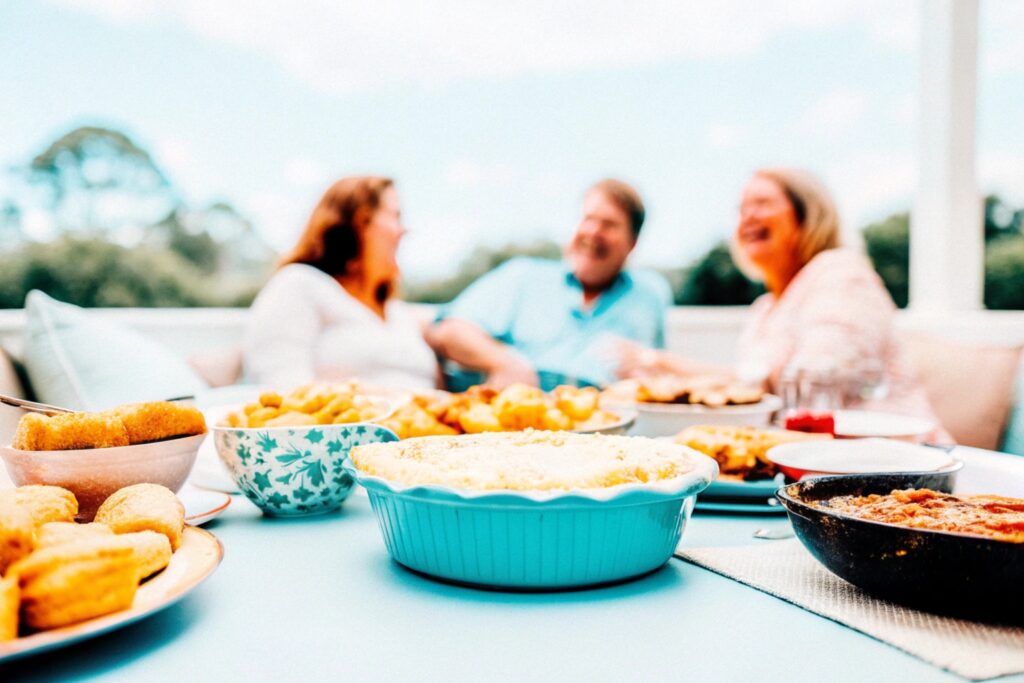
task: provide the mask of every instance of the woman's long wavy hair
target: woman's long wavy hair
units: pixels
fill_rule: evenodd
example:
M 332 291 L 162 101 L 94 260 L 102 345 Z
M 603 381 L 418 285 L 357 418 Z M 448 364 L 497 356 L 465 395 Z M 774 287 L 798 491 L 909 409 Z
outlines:
M 362 252 L 362 234 L 380 206 L 384 192 L 394 184 L 390 178 L 375 176 L 352 176 L 340 179 L 330 186 L 314 209 L 305 229 L 294 248 L 279 261 L 278 267 L 296 263 L 310 265 L 333 277 L 352 275 L 358 271 Z M 396 283 L 388 283 L 386 290 L 380 294 L 385 300 L 393 291 Z

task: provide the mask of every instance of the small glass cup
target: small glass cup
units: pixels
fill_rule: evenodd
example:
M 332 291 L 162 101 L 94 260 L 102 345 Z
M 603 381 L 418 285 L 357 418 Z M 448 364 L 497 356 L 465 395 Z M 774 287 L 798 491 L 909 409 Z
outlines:
M 784 411 L 788 413 L 796 411 L 831 412 L 842 407 L 842 395 L 838 373 L 833 365 L 817 365 L 813 366 L 789 364 L 782 372 L 780 378 L 780 393 L 784 403 Z

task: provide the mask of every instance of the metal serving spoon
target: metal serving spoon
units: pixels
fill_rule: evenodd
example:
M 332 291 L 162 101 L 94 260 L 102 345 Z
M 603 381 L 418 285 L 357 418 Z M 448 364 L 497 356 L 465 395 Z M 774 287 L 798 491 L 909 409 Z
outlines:
M 0 403 L 19 408 L 26 411 L 40 413 L 48 415 L 54 415 L 75 412 L 75 411 L 65 408 L 43 403 L 30 401 L 0 394 Z M 172 402 L 189 401 L 194 400 L 195 396 L 180 396 L 171 398 L 163 399 L 168 402 Z
M 25 411 L 42 413 L 48 415 L 53 415 L 74 412 L 68 409 L 48 404 L 30 401 L 0 394 L 0 403 L 19 408 Z

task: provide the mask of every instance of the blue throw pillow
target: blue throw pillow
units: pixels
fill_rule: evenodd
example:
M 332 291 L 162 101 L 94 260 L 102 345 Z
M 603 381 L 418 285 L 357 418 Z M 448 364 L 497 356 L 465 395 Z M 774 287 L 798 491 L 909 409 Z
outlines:
M 29 381 L 39 401 L 77 410 L 100 410 L 126 403 L 146 401 L 196 394 L 206 386 L 183 358 L 134 330 L 119 324 L 98 318 L 82 308 L 54 300 L 42 292 L 33 290 L 26 299 L 25 356 L 24 361 Z
M 1005 452 L 1024 456 L 1024 356 L 1018 366 L 1013 405 L 1004 434 L 1001 450 Z

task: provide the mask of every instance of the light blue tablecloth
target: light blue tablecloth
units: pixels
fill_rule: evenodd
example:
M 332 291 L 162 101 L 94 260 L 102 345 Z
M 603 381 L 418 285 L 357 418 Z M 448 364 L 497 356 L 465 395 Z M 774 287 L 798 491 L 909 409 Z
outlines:
M 231 507 L 208 527 L 225 545 L 225 559 L 217 572 L 181 602 L 159 614 L 118 631 L 0 669 L 0 680 L 66 679 L 131 681 L 508 680 L 622 680 L 779 681 L 948 680 L 957 678 L 882 643 L 738 583 L 675 559 L 656 573 L 630 583 L 595 590 L 542 594 L 488 592 L 444 584 L 410 573 L 389 560 L 365 496 L 352 496 L 341 514 L 296 521 L 265 520 L 245 499 L 236 498 Z M 754 529 L 787 525 L 783 518 L 696 515 L 684 535 L 684 543 L 696 546 L 751 543 Z M 965 472 L 967 484 L 1009 468 L 1018 471 L 1017 483 L 1024 487 L 1024 467 L 974 453 Z M 976 463 L 997 463 L 988 470 Z

